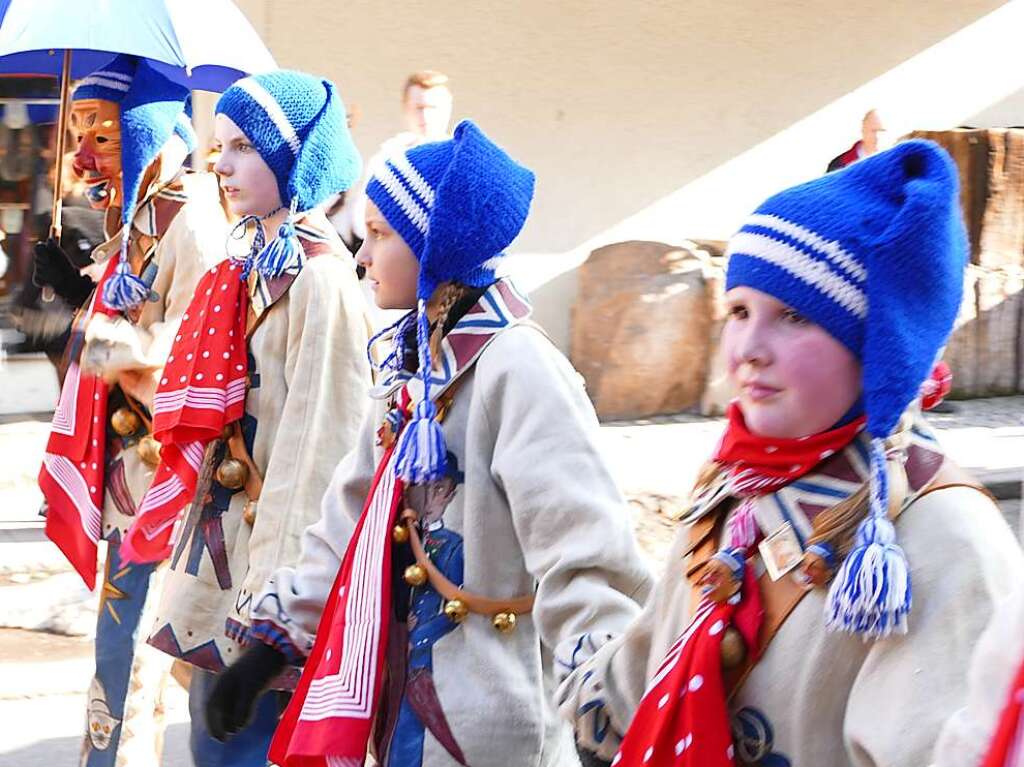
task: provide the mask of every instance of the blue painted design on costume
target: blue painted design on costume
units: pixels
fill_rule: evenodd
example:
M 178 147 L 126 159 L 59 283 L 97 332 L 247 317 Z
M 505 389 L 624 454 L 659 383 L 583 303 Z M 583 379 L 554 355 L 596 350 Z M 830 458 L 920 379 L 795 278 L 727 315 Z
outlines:
M 89 701 L 90 711 L 105 711 L 118 722 L 112 731 L 109 742 L 104 749 L 96 749 L 87 733 L 88 755 L 84 763 L 85 767 L 114 767 L 121 735 L 120 723 L 123 718 L 136 646 L 137 633 L 149 588 L 151 578 L 157 564 L 125 565 L 120 560 L 120 534 L 116 531 L 108 539 L 108 551 L 97 621 L 95 645 L 96 653 L 96 669 L 95 678 L 100 688 L 101 698 Z
M 408 622 L 409 628 L 409 648 L 406 673 L 406 685 L 418 673 L 433 676 L 432 650 L 435 644 L 461 626 L 444 615 L 445 599 L 428 583 L 412 589 Z M 464 481 L 464 474 L 459 470 L 457 458 L 449 451 L 447 458 L 448 474 L 441 482 L 450 482 L 450 491 L 440 508 L 420 511 L 423 522 L 428 528 L 423 535 L 423 545 L 431 561 L 448 580 L 461 586 L 464 581 L 464 546 L 462 536 L 445 528 L 441 518 L 431 521 L 430 512 L 436 513 L 439 518 L 455 493 L 456 486 Z M 399 713 L 387 758 L 388 767 L 422 767 L 426 728 L 413 707 L 406 689 L 402 696 Z
M 220 589 L 225 590 L 232 588 L 232 582 L 222 519 L 223 515 L 229 511 L 232 498 L 242 490 L 230 490 L 212 478 L 207 496 L 200 500 L 202 506 L 197 522 L 193 513 L 189 515 L 190 519 L 172 558 L 171 569 L 176 567 L 187 546 L 188 554 L 184 572 L 197 577 L 204 554 L 208 552 Z M 246 412 L 240 420 L 243 440 L 251 456 L 258 421 Z M 213 459 L 218 462 L 224 458 L 227 446 L 221 445 Z
M 609 715 L 605 711 L 604 699 L 597 698 L 589 701 L 577 709 L 577 719 L 593 711 L 593 724 L 592 739 L 597 743 L 602 743 L 611 727 L 611 720 Z
M 774 728 L 765 714 L 759 710 L 751 707 L 745 707 L 734 713 L 731 719 L 731 727 L 734 744 L 736 763 L 745 767 L 791 767 L 791 760 L 784 755 L 774 751 Z

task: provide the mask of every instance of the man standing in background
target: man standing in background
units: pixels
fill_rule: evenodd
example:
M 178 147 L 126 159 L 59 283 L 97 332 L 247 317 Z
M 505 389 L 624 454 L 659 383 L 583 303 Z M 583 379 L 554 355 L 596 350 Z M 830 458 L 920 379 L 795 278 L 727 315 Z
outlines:
M 877 153 L 880 149 L 880 140 L 886 129 L 876 109 L 871 109 L 863 116 L 861 130 L 861 139 L 854 143 L 851 148 L 831 160 L 826 168 L 828 173 L 845 167 L 860 159 Z
M 336 200 L 326 202 L 329 219 L 349 249 L 355 253 L 365 236 L 365 223 L 366 183 L 375 170 L 381 168 L 388 156 L 420 144 L 451 138 L 450 128 L 453 100 L 448 77 L 443 73 L 432 70 L 421 70 L 410 75 L 405 82 L 402 94 L 402 113 L 405 130 L 384 141 L 365 166 L 363 176 L 359 183 L 345 194 L 344 203 L 339 209 Z

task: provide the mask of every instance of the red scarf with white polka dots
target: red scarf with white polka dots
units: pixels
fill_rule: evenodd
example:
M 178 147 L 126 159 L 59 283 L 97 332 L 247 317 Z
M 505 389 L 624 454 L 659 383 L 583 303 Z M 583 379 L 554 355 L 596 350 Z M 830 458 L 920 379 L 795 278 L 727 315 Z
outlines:
M 249 303 L 247 285 L 241 278 L 241 263 L 229 258 L 204 275 L 182 320 L 153 402 L 153 437 L 161 443 L 161 460 L 149 489 L 140 504 L 137 518 L 122 543 L 122 560 L 138 562 L 160 561 L 170 555 L 173 526 L 194 495 L 207 444 L 220 436 L 224 428 L 242 417 L 245 405 L 247 366 L 246 322 Z
M 699 605 L 689 625 L 670 647 L 661 665 L 649 685 L 612 764 L 618 767 L 734 767 L 734 752 L 727 707 L 728 686 L 721 665 L 721 643 L 727 629 L 733 627 L 738 630 L 747 648 L 756 648 L 763 615 L 758 585 L 750 567 L 747 567 L 741 592 L 726 602 L 718 603 L 706 598 Z
M 846 425 L 813 435 L 795 439 L 766 438 L 752 433 L 748 428 L 738 404 L 734 401 L 728 408 L 728 424 L 714 455 L 714 461 L 723 465 L 728 473 L 732 493 L 739 496 L 758 495 L 770 493 L 809 473 L 819 463 L 847 446 L 865 426 L 865 417 L 860 417 Z
M 647 689 L 612 764 L 621 767 L 733 767 L 735 761 L 727 706 L 728 686 L 721 664 L 721 640 L 729 628 L 736 628 L 751 654 L 757 649 L 763 615 L 759 588 L 751 566 L 746 566 L 740 593 L 722 604 L 706 598 L 699 604 L 690 623 L 671 646 Z M 729 406 L 727 428 L 713 457 L 730 476 L 729 493 L 746 498 L 771 493 L 808 473 L 823 460 L 846 447 L 864 426 L 863 417 L 845 426 L 797 440 L 759 437 L 750 431 L 736 402 Z M 746 540 L 731 540 L 728 545 L 749 549 L 753 544 L 757 528 L 747 531 Z

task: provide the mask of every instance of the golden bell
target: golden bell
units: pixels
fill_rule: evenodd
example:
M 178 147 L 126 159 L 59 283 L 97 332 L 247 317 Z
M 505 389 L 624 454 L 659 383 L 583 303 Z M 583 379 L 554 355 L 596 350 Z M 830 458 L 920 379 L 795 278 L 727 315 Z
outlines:
M 244 462 L 234 458 L 229 457 L 222 460 L 216 471 L 216 480 L 224 487 L 231 490 L 239 490 L 244 486 L 248 477 L 248 468 Z
M 127 407 L 121 407 L 112 414 L 110 420 L 112 426 L 115 432 L 120 436 L 125 437 L 134 434 L 140 428 L 140 420 L 137 414 Z
M 256 518 L 256 502 L 252 500 L 248 500 L 243 509 L 243 519 L 250 527 L 254 525 Z
M 425 569 L 417 563 L 406 568 L 403 576 L 405 581 L 410 585 L 416 587 L 421 586 L 427 582 L 427 573 Z
M 403 524 L 398 524 L 393 528 L 392 535 L 394 541 L 399 544 L 403 544 L 408 542 L 410 536 L 407 526 Z
M 444 609 L 445 614 L 453 623 L 460 623 L 468 616 L 469 612 L 468 606 L 463 600 L 456 598 L 446 602 Z
M 739 667 L 746 660 L 746 646 L 744 641 L 738 630 L 730 625 L 724 632 L 720 648 L 721 663 L 723 668 L 729 670 Z
M 161 447 L 159 442 L 150 435 L 146 435 L 140 439 L 136 447 L 137 452 L 143 462 L 150 466 L 157 466 L 160 461 L 160 455 Z
M 495 629 L 501 633 L 510 633 L 515 629 L 517 622 L 517 616 L 511 612 L 499 612 L 493 616 L 492 622 Z

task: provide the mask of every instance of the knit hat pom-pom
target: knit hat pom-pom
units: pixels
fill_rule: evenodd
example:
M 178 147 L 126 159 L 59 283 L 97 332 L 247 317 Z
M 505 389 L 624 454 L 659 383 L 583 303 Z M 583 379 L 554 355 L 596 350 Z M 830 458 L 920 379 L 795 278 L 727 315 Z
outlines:
M 416 404 L 412 419 L 402 431 L 397 449 L 396 472 L 405 483 L 413 485 L 426 483 L 440 479 L 444 476 L 447 468 L 447 449 L 441 424 L 437 421 L 436 406 L 427 398 Z
M 896 542 L 895 528 L 889 518 L 872 516 L 862 522 L 857 531 L 855 546 L 844 561 L 830 589 L 826 606 L 826 625 L 831 630 L 839 630 L 861 635 L 865 640 L 906 633 L 907 621 L 911 606 L 911 585 L 908 562 L 902 549 Z
M 150 287 L 141 279 L 132 273 L 126 259 L 122 258 L 114 272 L 104 284 L 103 293 L 103 301 L 109 308 L 121 311 L 125 311 L 137 306 L 147 300 L 150 294 Z

